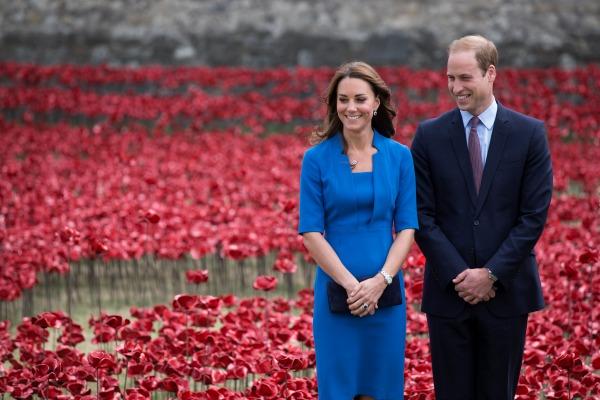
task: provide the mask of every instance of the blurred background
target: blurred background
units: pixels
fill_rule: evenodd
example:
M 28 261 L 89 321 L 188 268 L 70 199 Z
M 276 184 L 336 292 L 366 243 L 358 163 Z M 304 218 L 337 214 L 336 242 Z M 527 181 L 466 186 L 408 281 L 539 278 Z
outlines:
M 361 59 L 376 65 L 404 65 L 416 68 L 437 68 L 444 64 L 445 50 L 451 39 L 475 32 L 485 35 L 496 43 L 501 52 L 501 65 L 520 67 L 574 66 L 598 61 L 600 57 L 600 3 L 596 0 L 470 0 L 466 1 L 424 0 L 326 0 L 18 0 L 0 0 L 0 60 L 42 63 L 105 63 L 123 65 L 147 64 L 268 67 L 281 66 L 335 66 L 351 59 Z
M 596 0 L 419 0 L 305 0 L 0 0 L 0 394 L 15 398 L 142 399 L 222 400 L 317 399 L 312 321 L 314 265 L 297 233 L 299 172 L 308 137 L 322 121 L 326 110 L 321 98 L 337 65 L 358 58 L 373 64 L 389 86 L 397 112 L 395 140 L 409 146 L 419 122 L 456 107 L 447 93 L 446 48 L 453 39 L 477 32 L 495 41 L 500 53 L 500 66 L 494 89 L 496 98 L 504 105 L 545 121 L 552 156 L 555 190 L 547 225 L 536 249 L 547 308 L 531 315 L 517 400 L 600 399 L 600 254 L 600 1 Z M 425 259 L 415 244 L 403 268 L 407 304 L 406 399 L 434 399 L 426 318 L 420 311 Z

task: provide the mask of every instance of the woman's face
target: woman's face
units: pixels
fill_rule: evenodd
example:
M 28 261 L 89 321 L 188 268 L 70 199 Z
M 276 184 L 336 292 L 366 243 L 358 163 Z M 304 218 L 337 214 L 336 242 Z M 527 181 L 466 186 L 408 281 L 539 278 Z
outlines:
M 345 133 L 362 133 L 371 131 L 371 121 L 373 117 L 373 111 L 377 110 L 380 104 L 380 100 L 375 95 L 369 83 L 359 78 L 354 78 L 348 77 L 343 79 L 338 83 L 337 94 L 337 113 L 343 125 Z

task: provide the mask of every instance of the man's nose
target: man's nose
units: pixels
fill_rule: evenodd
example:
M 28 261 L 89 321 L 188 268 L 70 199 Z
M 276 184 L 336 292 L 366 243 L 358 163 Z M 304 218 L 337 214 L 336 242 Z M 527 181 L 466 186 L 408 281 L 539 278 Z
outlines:
M 460 83 L 454 82 L 450 85 L 452 93 L 457 94 L 461 92 L 463 88 L 463 87 Z

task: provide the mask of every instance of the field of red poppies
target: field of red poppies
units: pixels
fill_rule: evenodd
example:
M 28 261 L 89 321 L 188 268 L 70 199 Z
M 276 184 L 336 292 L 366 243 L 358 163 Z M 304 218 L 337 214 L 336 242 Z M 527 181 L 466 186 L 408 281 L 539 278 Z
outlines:
M 0 321 L 0 394 L 17 398 L 137 399 L 156 398 L 201 399 L 313 399 L 317 396 L 311 328 L 312 294 L 309 285 L 313 267 L 296 233 L 299 168 L 308 133 L 319 123 L 325 109 L 321 100 L 332 69 L 162 68 L 121 69 L 102 66 L 38 66 L 0 62 Z M 600 399 L 600 166 L 600 66 L 589 66 L 569 71 L 500 69 L 496 96 L 503 104 L 545 120 L 553 157 L 555 191 L 547 226 L 537 249 L 547 309 L 531 315 L 518 399 Z M 396 140 L 408 145 L 419 121 L 451 108 L 443 71 L 416 71 L 396 67 L 378 69 L 393 91 L 398 112 Z M 416 246 L 404 268 L 409 309 L 406 365 L 406 399 L 433 399 L 425 317 L 419 310 L 424 259 Z M 100 302 L 108 298 L 122 298 L 132 307 L 128 313 L 108 313 Z M 69 314 L 72 304 L 95 297 L 84 322 Z M 47 306 L 26 307 L 33 293 L 46 292 Z M 166 285 L 176 289 L 168 298 L 152 297 Z M 15 311 L 36 311 L 14 323 Z

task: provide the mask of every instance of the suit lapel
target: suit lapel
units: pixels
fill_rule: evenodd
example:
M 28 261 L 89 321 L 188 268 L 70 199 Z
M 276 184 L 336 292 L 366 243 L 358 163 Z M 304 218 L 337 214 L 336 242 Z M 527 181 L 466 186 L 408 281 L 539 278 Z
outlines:
M 331 184 L 336 188 L 335 190 L 340 196 L 344 192 L 348 191 L 348 188 L 353 188 L 353 179 L 351 170 L 349 160 L 344 151 L 344 144 L 342 134 L 338 132 L 332 139 L 334 142 L 332 143 L 334 152 L 333 157 L 333 168 L 335 179 Z M 352 197 L 352 212 L 356 213 L 356 195 L 353 190 L 343 195 Z
M 463 125 L 460 112 L 456 108 L 449 133 L 454 152 L 461 170 L 471 200 L 474 207 L 476 204 L 477 198 L 475 190 L 474 180 L 466 140 L 465 128 Z
M 488 194 L 495 174 L 500 162 L 508 136 L 509 121 L 506 115 L 504 108 L 498 103 L 498 110 L 492 133 L 491 139 L 486 161 L 484 168 L 479 196 L 477 198 L 476 211 L 476 215 L 478 215 L 485 200 Z
M 388 169 L 391 165 L 388 159 L 388 155 L 384 145 L 384 138 L 376 130 L 374 133 L 373 144 L 377 149 L 377 153 L 372 158 L 373 168 L 374 201 L 371 222 L 384 219 L 387 211 L 391 205 L 391 183 L 389 179 L 389 173 Z

